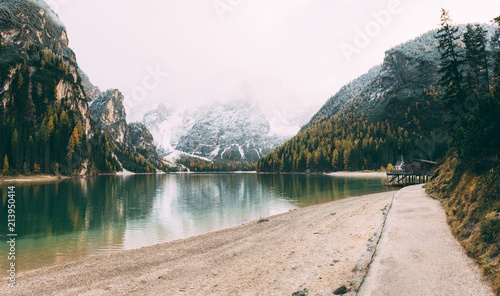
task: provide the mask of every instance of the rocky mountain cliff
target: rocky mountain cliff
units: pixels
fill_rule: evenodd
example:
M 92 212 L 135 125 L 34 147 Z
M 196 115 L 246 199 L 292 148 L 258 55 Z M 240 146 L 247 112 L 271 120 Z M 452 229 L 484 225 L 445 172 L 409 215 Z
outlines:
M 2 0 L 0 3 L 0 26 L 2 30 L 2 36 L 6 41 L 19 47 L 34 44 L 38 44 L 42 47 L 57 52 L 65 52 L 70 59 L 75 63 L 75 56 L 68 47 L 68 39 L 65 27 L 60 21 L 47 4 L 43 1 L 15 0 Z
M 4 0 L 0 2 L 0 32 L 2 39 L 3 52 L 0 74 L 0 79 L 4 86 L 0 91 L 4 108 L 7 106 L 11 84 L 18 74 L 22 72 L 24 65 L 18 64 L 24 59 L 29 58 L 34 54 L 37 58 L 50 59 L 59 58 L 60 67 L 64 69 L 66 77 L 55 84 L 55 95 L 58 102 L 65 98 L 69 107 L 83 124 L 86 135 L 92 137 L 90 114 L 87 106 L 84 101 L 85 94 L 81 85 L 75 53 L 68 47 L 68 37 L 64 26 L 59 20 L 54 18 L 55 15 L 44 1 L 31 2 L 26 0 L 20 1 Z M 24 66 L 28 66 L 29 78 L 36 74 L 41 75 L 42 67 L 37 68 L 27 63 Z M 43 81 L 31 82 L 30 89 L 36 88 L 38 95 L 44 86 Z M 29 92 L 29 101 L 33 99 Z M 43 59 L 44 64 L 48 63 Z
M 440 78 L 439 69 L 439 59 L 440 55 L 437 47 L 439 42 L 436 37 L 437 30 L 432 30 L 414 39 L 387 50 L 382 64 L 374 67 L 366 73 L 343 87 L 332 97 L 325 104 L 302 129 L 302 131 L 332 117 L 351 105 L 358 104 L 357 113 L 368 114 L 373 121 L 391 118 L 402 124 L 404 112 L 400 112 L 417 103 L 427 103 L 423 100 L 431 85 L 436 85 Z M 441 121 L 441 111 L 431 113 L 424 124 L 428 122 L 427 128 L 435 127 L 437 122 Z M 488 32 L 489 39 L 495 30 L 491 25 L 482 25 Z M 464 33 L 466 25 L 460 25 L 458 31 Z M 464 49 L 464 43 L 459 46 Z M 361 98 L 364 102 L 355 102 L 360 100 Z
M 224 103 L 216 102 L 198 108 L 180 112 L 160 104 L 158 108 L 145 114 L 143 122 L 152 132 L 156 140 L 156 144 L 167 153 L 180 152 L 190 155 L 204 158 L 250 162 L 255 161 L 282 143 L 285 139 L 271 134 L 269 122 L 256 104 L 246 100 L 235 100 Z
M 98 95 L 95 100 L 90 103 L 90 110 L 92 118 L 97 124 L 101 128 L 106 131 L 113 140 L 119 143 L 124 143 L 128 126 L 126 120 L 126 113 L 123 104 L 124 98 L 122 94 L 119 90 L 115 89 L 106 91 Z
M 152 171 L 154 166 L 163 167 L 154 149 L 151 150 L 152 141 L 151 136 L 143 126 L 128 126 L 124 120 L 123 96 L 113 91 L 102 93 L 96 88 L 92 86 L 87 76 L 79 69 L 75 55 L 68 45 L 68 37 L 64 26 L 46 3 L 41 0 L 32 1 L 22 0 L 17 1 L 1 0 L 0 5 L 0 101 L 0 155 L 3 161 L 2 174 L 22 174 L 43 173 L 84 174 L 104 172 L 113 172 L 121 170 L 123 165 L 138 171 Z M 87 102 L 100 100 L 94 107 L 95 123 Z M 126 140 L 126 134 L 132 135 Z
M 152 162 L 160 162 L 160 158 L 157 153 L 154 145 L 154 141 L 153 137 L 145 125 L 141 123 L 134 123 L 128 124 L 126 120 L 126 112 L 123 104 L 124 98 L 123 94 L 119 90 L 115 89 L 99 93 L 96 97 L 90 104 L 90 110 L 92 118 L 97 124 L 97 126 L 105 131 L 114 142 L 127 146 L 144 156 L 148 160 Z

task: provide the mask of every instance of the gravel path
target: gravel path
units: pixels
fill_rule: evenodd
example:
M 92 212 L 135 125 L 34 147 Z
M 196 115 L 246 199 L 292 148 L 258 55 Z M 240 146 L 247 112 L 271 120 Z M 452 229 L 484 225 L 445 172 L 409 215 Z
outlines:
M 288 295 L 308 288 L 308 295 L 332 295 L 333 291 L 343 285 L 351 289 L 350 295 L 361 283 L 381 233 L 386 211 L 396 192 L 388 192 L 350 198 L 310 207 L 271 217 L 266 221 L 254 221 L 245 225 L 195 237 L 140 249 L 87 258 L 83 260 L 22 273 L 17 280 L 19 286 L 12 291 L 5 286 L 0 289 L 0 295 L 213 295 Z
M 447 223 L 444 211 L 441 204 L 427 195 L 421 185 L 405 187 L 396 194 L 392 207 L 388 215 L 385 227 L 377 249 L 375 258 L 358 295 L 447 295 L 493 295 L 491 288 L 483 278 L 478 267 L 471 259 L 467 257 L 463 249 L 453 236 Z

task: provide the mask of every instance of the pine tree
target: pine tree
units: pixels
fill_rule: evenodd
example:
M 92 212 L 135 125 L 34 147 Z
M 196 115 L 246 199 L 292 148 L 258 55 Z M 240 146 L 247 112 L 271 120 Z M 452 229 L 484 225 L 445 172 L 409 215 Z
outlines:
M 78 133 L 79 141 L 81 141 L 83 139 L 84 135 L 84 131 L 83 126 L 81 121 L 78 121 L 76 127 Z
M 479 25 L 473 26 L 469 24 L 463 37 L 464 43 L 466 47 L 465 56 L 466 73 L 465 76 L 467 87 L 467 91 L 469 95 L 479 93 L 487 93 L 489 90 L 488 56 L 486 49 L 487 38 L 486 37 L 486 31 Z
M 24 162 L 23 167 L 23 171 L 24 175 L 29 175 L 30 173 L 28 165 L 26 162 Z
M 12 152 L 14 160 L 14 170 L 19 169 L 20 169 L 21 157 L 19 146 L 19 138 L 17 129 L 15 129 L 13 133 L 12 139 L 11 142 Z
M 18 89 L 22 89 L 20 88 L 22 87 L 24 83 L 24 79 L 22 74 L 20 73 L 18 77 Z
M 70 164 L 73 156 L 73 154 L 75 151 L 75 142 L 74 137 L 70 137 L 69 142 L 67 146 L 67 154 L 68 164 Z
M 73 140 L 74 145 L 77 145 L 75 146 L 80 147 L 80 138 L 77 127 L 75 127 L 72 133 L 72 136 L 71 137 Z
M 33 166 L 35 168 L 33 169 L 35 174 L 39 174 L 41 171 L 41 169 L 40 164 L 39 166 L 36 162 Z
M 442 8 L 441 21 L 441 27 L 438 31 L 436 36 L 439 42 L 438 50 L 441 54 L 440 61 L 441 59 L 440 67 L 441 67 L 439 71 L 442 75 L 439 83 L 446 88 L 445 97 L 451 105 L 455 103 L 462 103 L 465 97 L 463 92 L 462 83 L 463 78 L 460 67 L 463 59 L 458 48 L 460 42 L 460 38 L 458 35 L 458 27 L 453 26 L 448 11 Z
M 6 175 L 7 173 L 8 175 L 9 170 L 9 166 L 8 157 L 9 156 L 5 155 L 4 160 L 2 172 L 2 174 Z
M 339 168 L 339 154 L 338 149 L 334 149 L 332 157 L 332 167 L 334 171 L 337 171 Z
M 490 43 L 492 52 L 493 64 L 493 69 L 492 73 L 493 79 L 493 85 L 497 92 L 500 92 L 500 88 L 499 90 L 497 85 L 500 81 L 500 16 L 493 20 L 493 22 L 497 27 L 492 37 L 491 38 Z

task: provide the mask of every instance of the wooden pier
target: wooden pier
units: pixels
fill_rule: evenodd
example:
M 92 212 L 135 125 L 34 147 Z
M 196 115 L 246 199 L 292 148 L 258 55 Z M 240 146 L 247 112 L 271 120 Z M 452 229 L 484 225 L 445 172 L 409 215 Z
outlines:
M 406 170 L 392 170 L 386 172 L 387 176 L 386 182 L 386 186 L 395 186 L 402 187 L 410 185 L 421 184 L 427 182 L 431 176 L 431 172 L 424 170 Z

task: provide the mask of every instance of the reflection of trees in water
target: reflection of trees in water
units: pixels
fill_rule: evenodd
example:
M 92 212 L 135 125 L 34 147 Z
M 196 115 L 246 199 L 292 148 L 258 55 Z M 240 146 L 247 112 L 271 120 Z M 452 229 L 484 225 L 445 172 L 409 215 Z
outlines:
M 177 184 L 178 188 L 178 196 L 177 201 L 184 212 L 191 214 L 194 217 L 213 211 L 213 209 L 219 209 L 220 211 L 235 210 L 257 206 L 262 206 L 268 203 L 269 195 L 264 193 L 262 187 L 257 180 L 257 176 L 248 174 L 243 175 L 239 174 L 195 174 L 193 175 L 184 175 L 178 176 Z
M 66 181 L 44 184 L 20 184 L 16 189 L 17 229 L 20 236 L 38 235 L 42 236 L 63 234 L 67 232 L 106 229 L 117 223 L 125 223 L 126 219 L 134 219 L 151 213 L 156 188 L 162 179 L 155 176 L 147 175 L 143 176 L 132 176 L 125 178 L 114 176 L 103 176 L 92 178 L 64 180 Z M 0 217 L 5 217 L 7 204 L 3 202 Z M 0 188 L 1 196 L 7 195 L 7 188 Z
M 107 249 L 122 245 L 127 219 L 136 219 L 151 213 L 157 187 L 163 179 L 155 176 L 146 175 L 144 176 L 132 176 L 124 178 L 115 176 L 103 176 L 92 178 L 67 180 L 48 184 L 22 184 L 16 187 L 16 230 L 19 240 L 18 245 L 19 253 L 15 260 L 23 271 L 44 266 L 52 265 L 82 258 L 89 254 L 94 254 L 100 252 L 101 248 Z M 3 201 L 0 216 L 1 221 L 6 221 L 7 205 L 3 198 L 7 196 L 7 188 L 1 187 L 0 192 Z M 2 223 L 0 230 L 5 234 L 7 223 Z
M 265 188 L 272 191 L 280 197 L 296 201 L 300 204 L 307 205 L 317 204 L 339 199 L 348 196 L 364 194 L 368 192 L 372 192 L 378 188 L 383 191 L 383 179 L 373 178 L 374 179 L 352 178 L 337 178 L 329 176 L 319 175 L 310 175 L 296 174 L 298 175 L 282 174 L 278 175 L 272 174 L 257 175 L 258 182 Z
M 285 199 L 305 205 L 317 204 L 334 200 L 348 196 L 364 194 L 379 190 L 384 190 L 383 179 L 337 178 L 319 175 L 291 175 L 285 174 L 277 175 L 271 174 L 253 175 L 223 174 L 218 175 L 214 174 L 196 174 L 194 175 L 179 175 L 176 181 L 178 194 L 177 203 L 184 213 L 189 214 L 194 217 L 211 212 L 215 209 L 222 211 L 250 210 L 256 207 L 264 207 L 268 205 L 270 200 Z

